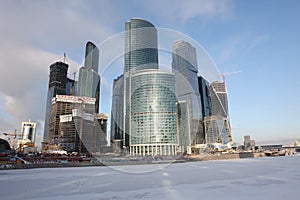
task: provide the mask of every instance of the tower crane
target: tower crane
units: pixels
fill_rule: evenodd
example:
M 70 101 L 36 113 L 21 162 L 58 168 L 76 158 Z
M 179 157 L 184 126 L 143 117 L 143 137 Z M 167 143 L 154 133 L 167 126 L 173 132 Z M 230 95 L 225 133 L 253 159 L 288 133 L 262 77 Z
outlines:
M 3 133 L 3 135 L 8 136 L 13 136 L 13 138 L 12 149 L 14 150 L 17 148 L 15 148 L 17 136 L 21 136 L 21 134 L 17 134 L 17 129 L 15 129 L 14 133 Z
M 226 80 L 225 76 L 230 75 L 237 74 L 242 72 L 240 69 L 239 71 L 235 71 L 231 72 L 222 73 L 218 76 L 221 76 L 223 80 L 223 81 L 225 85 L 225 78 Z

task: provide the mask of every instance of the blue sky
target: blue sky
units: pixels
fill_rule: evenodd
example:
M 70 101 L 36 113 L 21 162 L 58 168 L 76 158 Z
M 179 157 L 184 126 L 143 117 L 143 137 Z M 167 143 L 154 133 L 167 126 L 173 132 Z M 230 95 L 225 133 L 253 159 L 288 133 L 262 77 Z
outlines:
M 243 135 L 249 134 L 254 139 L 262 143 L 290 142 L 300 138 L 299 111 L 300 94 L 297 80 L 300 73 L 299 59 L 300 45 L 300 2 L 296 0 L 255 0 L 251 1 L 241 0 L 191 0 L 185 1 L 173 0 L 158 1 L 153 0 L 139 1 L 78 1 L 15 1 L 0 1 L 0 70 L 0 132 L 12 132 L 16 128 L 20 130 L 21 122 L 30 119 L 39 123 L 38 140 L 42 137 L 49 68 L 50 64 L 63 58 L 63 52 L 67 53 L 70 65 L 69 76 L 82 64 L 85 43 L 89 40 L 99 44 L 109 37 L 124 31 L 124 23 L 134 17 L 143 18 L 151 22 L 157 27 L 178 31 L 192 38 L 204 47 L 222 73 L 241 71 L 237 74 L 226 76 L 226 82 L 229 95 L 230 116 L 234 140 L 241 143 Z

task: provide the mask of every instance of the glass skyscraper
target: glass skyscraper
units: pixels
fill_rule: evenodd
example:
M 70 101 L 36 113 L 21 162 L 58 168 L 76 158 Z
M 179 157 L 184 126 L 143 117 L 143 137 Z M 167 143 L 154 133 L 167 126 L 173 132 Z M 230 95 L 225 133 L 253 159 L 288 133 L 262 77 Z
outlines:
M 46 108 L 45 119 L 44 130 L 44 134 L 43 141 L 45 142 L 49 142 L 50 126 L 51 115 L 52 105 L 52 98 L 56 96 L 57 95 L 63 95 L 67 94 L 67 89 L 68 77 L 67 79 L 68 64 L 67 64 L 63 62 L 56 62 L 50 65 L 49 83 L 47 97 Z
M 231 146 L 232 142 L 231 129 L 230 127 L 228 111 L 228 103 L 226 87 L 224 82 L 220 82 L 216 81 L 210 84 L 208 92 L 209 94 L 209 98 L 211 102 L 211 115 L 205 116 L 204 119 L 205 139 L 207 144 L 214 144 L 219 143 L 228 145 L 229 143 Z
M 90 97 L 91 98 L 96 98 L 95 109 L 95 113 L 98 113 L 99 109 L 99 105 L 100 83 L 100 76 L 98 73 L 99 51 L 99 50 L 93 43 L 89 42 L 86 44 L 85 65 L 86 66 L 81 67 L 79 72 L 78 89 L 78 96 Z
M 111 142 L 115 152 L 119 151 L 123 148 L 123 141 L 125 141 L 123 133 L 123 113 L 124 107 L 123 109 L 124 101 L 124 76 L 122 75 L 114 79 L 113 86 L 112 102 L 111 113 L 111 124 L 110 128 L 111 132 Z M 127 137 L 126 141 L 129 142 L 128 137 L 128 135 L 125 136 Z M 129 143 L 125 144 L 124 145 L 129 147 Z
M 176 121 L 177 117 L 176 110 L 176 102 L 177 100 L 175 92 L 175 79 L 172 73 L 154 69 L 140 70 L 131 75 L 131 100 L 130 105 L 131 109 L 130 122 L 130 151 L 131 155 L 176 155 L 178 144 L 177 125 Z
M 189 148 L 191 148 L 197 144 L 203 143 L 202 124 L 201 120 L 202 120 L 201 102 L 198 85 L 198 75 L 196 49 L 189 43 L 181 40 L 174 42 L 172 49 L 172 70 L 175 75 L 176 94 L 179 101 L 185 101 L 187 106 L 188 127 L 186 126 L 188 134 L 186 134 Z M 178 129 L 182 132 L 182 127 Z M 187 147 L 183 148 L 186 149 Z
M 130 112 L 131 92 L 130 88 L 131 74 L 135 71 L 146 69 L 158 69 L 158 60 L 157 37 L 157 31 L 153 24 L 145 20 L 141 19 L 131 19 L 130 21 L 125 23 L 125 37 L 124 70 L 124 109 L 123 114 L 124 118 L 123 123 L 123 136 L 123 142 L 124 148 L 127 148 L 129 144 L 128 137 L 126 137 L 130 132 Z
M 93 43 L 89 41 L 86 45 L 85 58 L 84 66 L 90 68 L 91 68 L 96 72 L 98 72 L 99 58 L 99 50 Z

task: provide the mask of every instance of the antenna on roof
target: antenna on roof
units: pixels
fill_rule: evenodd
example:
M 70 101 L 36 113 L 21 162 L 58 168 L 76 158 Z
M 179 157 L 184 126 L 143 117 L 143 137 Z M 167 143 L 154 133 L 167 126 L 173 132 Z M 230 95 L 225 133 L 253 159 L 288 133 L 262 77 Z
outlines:
M 63 62 L 66 63 L 67 59 L 66 53 L 64 53 L 64 58 Z
M 74 73 L 73 71 L 74 78 L 74 82 L 75 80 L 75 79 L 77 71 L 76 71 Z

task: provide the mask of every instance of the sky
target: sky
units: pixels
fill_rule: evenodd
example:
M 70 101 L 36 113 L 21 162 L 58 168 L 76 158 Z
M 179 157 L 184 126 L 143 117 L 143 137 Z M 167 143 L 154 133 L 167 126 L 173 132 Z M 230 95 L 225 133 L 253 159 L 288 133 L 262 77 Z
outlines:
M 37 123 L 37 143 L 41 141 L 43 132 L 49 67 L 52 63 L 63 59 L 63 53 L 67 54 L 69 65 L 69 76 L 73 78 L 73 73 L 83 64 L 84 48 L 86 41 L 92 41 L 96 44 L 101 44 L 108 39 L 124 31 L 124 23 L 132 18 L 142 18 L 148 20 L 157 27 L 177 31 L 190 37 L 202 46 L 213 61 L 221 73 L 240 72 L 226 76 L 226 82 L 229 98 L 229 112 L 234 142 L 242 143 L 244 135 L 249 135 L 259 143 L 289 143 L 300 138 L 299 107 L 300 98 L 299 89 L 297 82 L 300 72 L 299 54 L 300 50 L 300 28 L 299 24 L 300 12 L 300 2 L 296 0 L 255 0 L 251 1 L 241 0 L 189 0 L 185 1 L 175 0 L 146 0 L 142 1 L 134 0 L 124 1 L 118 0 L 108 1 L 76 0 L 70 1 L 56 0 L 46 1 L 30 0 L 8 1 L 0 0 L 0 132 L 0 138 L 3 132 L 11 133 L 16 129 L 20 131 L 22 121 L 32 120 Z M 122 66 L 115 72 L 119 76 L 122 72 Z M 115 47 L 111 45 L 106 49 L 113 51 Z M 102 86 L 105 87 L 105 81 Z

